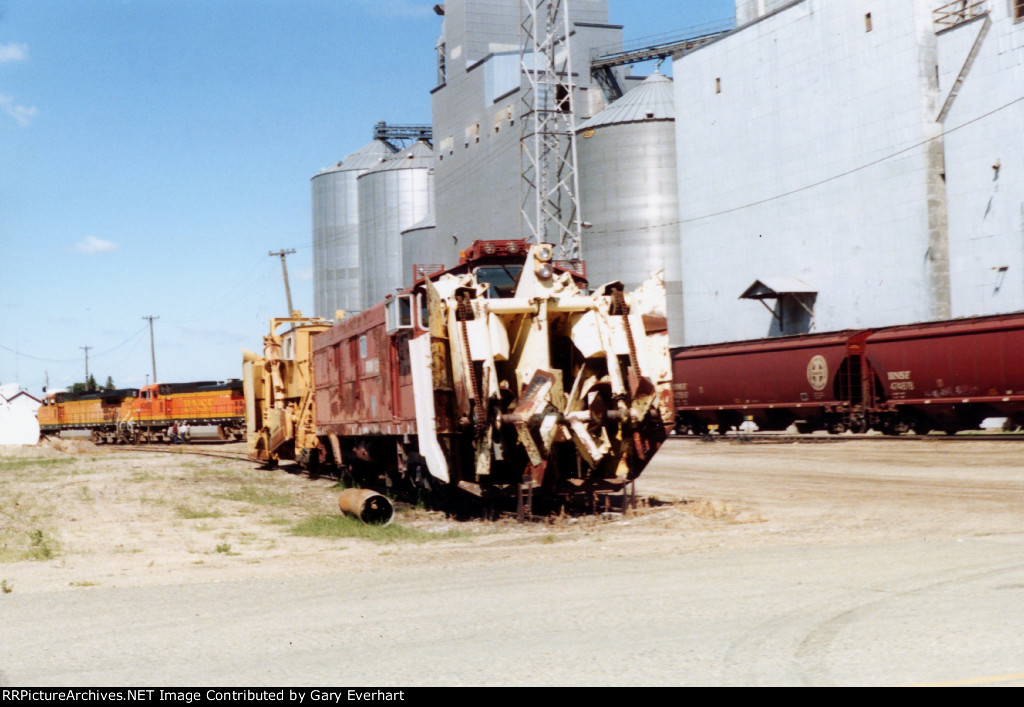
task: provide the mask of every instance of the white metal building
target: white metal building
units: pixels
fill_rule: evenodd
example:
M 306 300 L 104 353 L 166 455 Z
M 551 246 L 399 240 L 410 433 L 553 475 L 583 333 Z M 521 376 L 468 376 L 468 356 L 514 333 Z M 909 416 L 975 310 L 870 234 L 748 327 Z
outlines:
M 877 326 L 1024 309 L 1024 111 L 1024 4 L 1017 0 L 948 3 L 929 0 L 801 0 L 780 2 L 737 0 L 739 29 L 674 61 L 686 344 L 696 344 L 813 330 Z M 755 285 L 771 281 L 801 283 L 793 292 L 766 291 Z M 774 304 L 772 313 L 742 294 Z

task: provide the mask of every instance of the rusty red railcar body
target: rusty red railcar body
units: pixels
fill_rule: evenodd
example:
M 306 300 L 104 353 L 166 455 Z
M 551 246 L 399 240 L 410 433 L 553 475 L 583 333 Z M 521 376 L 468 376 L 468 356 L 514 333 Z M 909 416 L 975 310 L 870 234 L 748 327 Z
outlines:
M 353 318 L 341 320 L 336 326 L 317 336 L 313 357 L 315 379 L 318 383 L 314 399 L 317 412 L 317 426 L 321 434 L 334 434 L 342 437 L 415 434 L 415 414 L 411 377 L 407 356 L 402 354 L 407 348 L 408 332 L 395 336 L 387 336 L 385 328 L 385 305 L 380 304 Z

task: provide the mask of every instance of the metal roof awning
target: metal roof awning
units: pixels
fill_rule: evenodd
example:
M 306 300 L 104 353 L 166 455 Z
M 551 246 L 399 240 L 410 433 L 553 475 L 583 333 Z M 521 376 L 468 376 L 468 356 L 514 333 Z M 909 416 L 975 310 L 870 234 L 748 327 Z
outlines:
M 771 299 L 777 299 L 787 295 L 817 294 L 817 290 L 806 282 L 797 278 L 768 278 L 756 280 L 740 295 L 739 299 L 754 299 L 758 300 Z
M 784 329 L 783 315 L 786 310 L 784 302 L 794 303 L 806 312 L 809 318 L 809 325 L 808 330 L 813 330 L 815 317 L 813 308 L 818 293 L 816 289 L 799 278 L 767 278 L 756 280 L 740 295 L 740 299 L 750 299 L 760 301 L 778 323 L 780 332 Z M 778 301 L 777 306 L 773 308 L 766 303 L 766 299 L 774 299 Z

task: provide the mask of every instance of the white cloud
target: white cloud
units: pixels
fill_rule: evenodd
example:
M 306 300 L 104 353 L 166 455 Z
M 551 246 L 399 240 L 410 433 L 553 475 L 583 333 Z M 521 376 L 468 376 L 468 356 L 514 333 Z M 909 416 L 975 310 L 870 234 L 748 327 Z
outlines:
M 3 63 L 24 60 L 28 58 L 29 50 L 28 44 L 13 42 L 9 44 L 0 44 L 0 63 Z
M 80 252 L 90 254 L 105 252 L 111 252 L 118 249 L 118 244 L 113 242 L 100 239 L 93 236 L 88 236 L 82 241 L 75 244 L 75 248 Z
M 12 117 L 23 127 L 27 126 L 33 118 L 37 115 L 38 111 L 36 107 L 28 107 L 16 104 L 13 97 L 4 94 L 0 94 L 0 109 Z

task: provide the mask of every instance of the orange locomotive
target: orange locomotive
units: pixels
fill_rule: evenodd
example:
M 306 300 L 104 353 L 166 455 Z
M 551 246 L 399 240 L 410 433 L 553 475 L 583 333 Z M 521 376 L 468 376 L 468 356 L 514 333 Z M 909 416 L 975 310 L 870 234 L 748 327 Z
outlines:
M 245 406 L 241 380 L 230 380 L 225 382 L 205 381 L 186 383 L 160 383 L 147 385 L 140 389 L 122 389 L 81 394 L 58 392 L 47 395 L 37 414 L 43 435 L 58 435 L 65 430 L 88 430 L 96 444 L 164 442 L 172 441 L 172 425 L 217 426 L 221 439 L 239 439 L 245 427 Z

